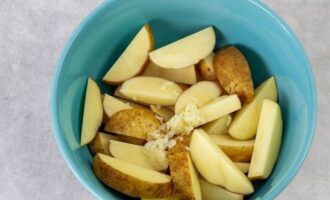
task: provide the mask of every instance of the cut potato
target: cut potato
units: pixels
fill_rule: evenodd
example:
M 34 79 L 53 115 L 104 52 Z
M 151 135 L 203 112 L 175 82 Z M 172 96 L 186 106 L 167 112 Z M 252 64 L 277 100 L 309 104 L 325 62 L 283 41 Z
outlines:
M 103 81 L 109 84 L 118 84 L 135 76 L 142 72 L 145 67 L 148 63 L 148 55 L 150 51 L 154 49 L 154 41 L 152 32 L 148 24 L 145 24 L 142 28 L 137 34 L 125 50 L 118 59 L 112 66 L 103 78 Z
M 239 99 L 237 95 L 229 95 L 227 96 L 223 96 L 215 98 L 214 100 L 208 103 L 199 109 L 199 112 L 203 120 L 203 124 L 213 121 L 219 118 L 227 115 L 240 109 L 241 108 L 241 104 Z
M 215 54 L 212 51 L 208 56 L 200 61 L 197 68 L 199 73 L 203 80 L 213 81 L 217 81 L 217 79 L 214 71 L 213 60 Z
M 142 146 L 126 143 L 113 140 L 110 140 L 110 147 L 108 146 L 110 150 L 110 154 L 115 158 L 119 159 L 120 160 L 126 161 L 136 165 L 150 169 L 155 170 L 152 164 L 149 160 L 147 156 L 144 152 L 144 147 Z
M 213 184 L 221 186 L 232 192 L 245 195 L 253 193 L 254 189 L 251 183 L 247 178 L 235 165 L 227 156 L 212 140 L 202 129 L 197 129 L 193 131 L 190 147 L 190 154 L 193 162 L 201 175 L 209 182 Z
M 170 109 L 167 107 L 162 106 L 158 106 L 150 105 L 150 109 L 154 112 L 160 117 L 162 118 L 162 121 L 166 121 L 170 119 L 174 114 L 174 112 Z
M 197 83 L 188 89 L 184 91 L 178 99 L 175 105 L 175 113 L 179 113 L 183 110 L 184 110 L 187 105 L 191 103 L 195 104 L 199 107 L 200 107 L 209 102 L 220 95 L 221 91 L 217 83 L 208 81 L 202 81 Z
M 175 83 L 162 78 L 141 76 L 137 77 L 131 79 L 124 82 L 120 88 L 119 92 L 130 99 L 134 101 L 143 103 L 147 104 L 158 105 L 174 105 L 178 98 L 181 94 L 183 92 L 181 88 Z
M 216 39 L 215 34 L 213 27 L 209 27 L 200 31 L 160 48 L 149 53 L 149 56 L 152 61 L 159 66 L 164 68 L 181 69 L 198 63 L 202 59 L 206 57 L 207 55 L 211 53 L 214 48 Z
M 242 109 L 236 113 L 236 114 L 228 131 L 229 134 L 233 137 L 240 140 L 246 140 L 254 137 L 256 133 L 260 114 L 261 106 L 263 99 L 269 99 L 277 102 L 277 89 L 275 79 L 273 76 L 260 85 L 255 92 L 255 96 L 253 100 L 250 104 L 243 105 Z
M 150 62 L 150 63 L 143 73 L 142 76 L 149 76 L 158 77 L 166 79 L 170 81 L 186 84 L 191 85 L 196 83 L 197 79 L 195 67 L 194 65 L 181 69 L 168 69 L 162 68 L 158 66 L 152 62 Z
M 148 133 L 156 130 L 160 127 L 161 123 L 157 118 L 155 114 L 151 111 L 143 108 L 135 108 L 131 109 L 126 109 L 118 112 L 113 115 L 109 120 L 105 127 L 105 131 L 113 133 L 127 136 L 141 139 L 146 140 L 148 137 Z
M 254 94 L 254 88 L 250 70 L 248 63 L 244 56 L 237 48 L 233 46 L 229 46 L 221 49 L 217 52 L 213 60 L 214 64 L 214 69 L 218 80 L 222 87 L 230 94 L 237 94 L 243 103 L 249 103 L 252 101 Z
M 103 101 L 103 105 L 104 111 L 108 118 L 108 119 L 112 117 L 116 112 L 126 109 L 137 108 L 144 108 L 144 107 L 138 104 L 114 97 L 107 94 L 106 93 Z
M 103 183 L 120 192 L 129 196 L 134 197 L 161 198 L 166 197 L 170 197 L 172 194 L 172 184 L 171 177 L 165 174 L 145 168 L 117 159 L 111 157 L 103 154 L 98 153 L 93 160 L 93 168 L 96 175 Z
M 81 137 L 81 141 L 80 145 L 83 146 L 87 144 L 92 141 L 98 131 L 99 128 L 102 123 L 103 117 L 102 99 L 101 95 L 100 90 L 96 82 L 90 78 L 88 78 L 87 86 L 86 91 L 85 97 L 84 110 L 82 124 Z
M 141 198 L 141 200 L 182 200 L 180 196 L 174 194 L 173 196 L 166 198 L 151 198 L 153 199 L 149 198 Z
M 250 165 L 250 163 L 244 162 L 234 162 L 234 163 L 244 174 L 248 173 Z
M 244 198 L 244 196 L 242 195 L 233 193 L 228 191 L 223 188 L 212 184 L 208 182 L 202 178 L 200 178 L 200 182 L 202 194 L 203 199 L 206 200 L 243 200 Z
M 174 188 L 174 192 L 180 195 L 182 200 L 202 200 L 201 192 L 198 175 L 192 163 L 189 153 L 188 149 L 190 140 L 190 137 L 186 136 L 182 141 L 178 140 L 175 146 L 169 150 L 169 164 L 171 176 L 173 180 Z
M 209 135 L 210 137 L 222 150 L 232 161 L 239 162 L 249 162 L 251 159 L 252 154 L 255 141 L 253 140 L 242 141 L 233 139 L 233 138 L 228 135 Z
M 201 126 L 200 128 L 202 128 L 206 133 L 215 135 L 219 135 L 226 134 L 228 133 L 228 129 L 232 120 L 232 119 L 231 115 L 226 115 L 222 117 Z
M 93 140 L 89 143 L 89 147 L 90 149 L 93 154 L 100 153 L 108 155 L 110 155 L 109 152 L 109 144 L 110 140 L 120 140 L 119 138 L 114 135 L 106 134 L 107 133 L 98 132 Z
M 281 144 L 283 123 L 282 118 L 280 107 L 277 103 L 270 100 L 264 99 L 262 105 L 259 123 L 256 138 L 255 147 L 253 153 L 248 176 L 251 179 L 264 179 L 268 178 L 271 173 L 277 159 Z
M 120 141 L 125 142 L 131 144 L 140 145 L 144 145 L 147 141 L 146 139 L 142 139 L 134 137 L 132 137 L 124 135 L 116 135 L 117 139 L 118 137 Z

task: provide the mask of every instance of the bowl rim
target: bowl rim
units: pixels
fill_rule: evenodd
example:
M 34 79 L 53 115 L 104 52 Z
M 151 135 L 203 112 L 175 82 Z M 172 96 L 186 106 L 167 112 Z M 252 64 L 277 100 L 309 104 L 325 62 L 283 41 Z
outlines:
M 53 74 L 50 93 L 51 121 L 55 139 L 63 158 L 75 176 L 93 195 L 99 199 L 103 199 L 102 195 L 97 191 L 98 189 L 88 182 L 81 174 L 77 168 L 77 165 L 71 157 L 70 159 L 70 149 L 66 148 L 59 126 L 57 106 L 57 93 L 59 77 L 62 69 L 63 63 L 69 50 L 76 38 L 85 26 L 90 23 L 97 14 L 100 11 L 107 5 L 120 0 L 106 0 L 101 3 L 86 16 L 74 30 L 67 40 L 58 60 L 55 68 Z M 295 44 L 295 49 L 298 49 L 302 55 L 305 63 L 307 67 L 307 71 L 310 75 L 310 83 L 312 87 L 312 101 L 313 105 L 312 115 L 311 130 L 310 137 L 308 137 L 304 144 L 304 149 L 298 154 L 296 163 L 293 168 L 289 171 L 288 175 L 280 182 L 268 196 L 265 196 L 266 199 L 272 199 L 279 195 L 290 183 L 295 177 L 302 165 L 309 151 L 315 132 L 317 116 L 317 93 L 314 76 L 308 57 L 301 43 L 298 38 L 285 21 L 270 8 L 259 0 L 249 0 L 247 1 L 262 10 L 280 26 L 281 26 L 288 36 L 293 44 Z

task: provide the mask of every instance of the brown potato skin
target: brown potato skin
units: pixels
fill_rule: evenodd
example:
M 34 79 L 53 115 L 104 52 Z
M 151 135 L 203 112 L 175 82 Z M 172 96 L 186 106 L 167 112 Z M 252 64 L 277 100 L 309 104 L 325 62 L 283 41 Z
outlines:
M 95 174 L 103 183 L 112 188 L 128 196 L 135 197 L 157 198 L 161 198 L 170 197 L 172 194 L 172 182 L 165 183 L 161 184 L 153 183 L 152 184 L 136 178 L 134 177 L 127 176 L 112 167 L 108 165 L 102 161 L 98 154 L 93 158 L 93 167 Z
M 234 147 L 219 145 L 219 146 L 223 151 L 232 161 L 237 162 L 250 162 L 251 160 L 252 155 L 253 151 L 253 146 L 238 147 Z
M 244 56 L 236 47 L 232 46 L 228 46 L 221 49 L 217 52 L 215 56 L 213 61 L 215 73 L 218 80 L 220 84 L 228 94 L 237 94 L 243 103 L 249 103 L 252 101 L 254 94 L 254 88 L 250 70 L 248 63 Z
M 201 63 L 199 63 L 197 68 L 198 72 L 204 81 L 205 80 L 212 81 L 216 81 L 217 79 L 217 78 L 213 69 L 210 69 L 211 66 L 208 65 L 204 59 L 199 62 Z
M 189 160 L 188 160 L 190 155 L 188 149 L 187 151 L 187 147 L 189 147 L 191 136 L 184 136 L 184 138 L 182 141 L 178 140 L 176 145 L 170 149 L 169 150 L 168 154 L 169 162 L 170 173 L 173 181 L 174 187 L 174 193 L 180 195 L 180 199 L 182 200 L 192 200 L 196 199 L 192 189 L 192 182 L 189 170 Z
M 145 144 L 147 140 L 142 139 L 128 136 L 122 135 L 117 135 L 117 136 L 120 140 L 120 141 L 132 144 L 139 145 L 143 145 Z
M 100 153 L 102 153 L 108 155 L 104 150 L 103 147 L 102 142 L 101 144 L 100 134 L 97 133 L 95 137 L 88 145 L 90 149 L 93 154 Z
M 157 130 L 161 124 L 161 123 L 157 118 L 155 113 L 147 109 L 143 108 L 134 108 L 130 109 L 126 109 L 116 113 L 110 118 L 105 127 L 105 131 L 117 134 L 126 136 L 133 137 L 145 140 L 148 138 L 148 133 Z

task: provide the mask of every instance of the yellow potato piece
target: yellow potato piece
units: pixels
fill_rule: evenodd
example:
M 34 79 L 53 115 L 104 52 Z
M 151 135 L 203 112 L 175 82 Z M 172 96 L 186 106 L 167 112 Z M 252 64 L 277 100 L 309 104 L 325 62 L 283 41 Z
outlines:
M 233 193 L 228 191 L 221 187 L 215 185 L 208 182 L 202 178 L 200 178 L 200 183 L 202 192 L 202 196 L 204 200 L 243 200 L 244 198 L 244 196 L 242 195 Z
M 221 86 L 225 89 L 228 94 L 237 94 L 243 103 L 248 103 L 252 101 L 254 94 L 254 88 L 250 70 L 248 63 L 244 56 L 236 47 L 232 46 L 228 46 L 221 49 L 217 52 L 213 60 L 214 64 L 214 69 L 218 80 Z
M 150 26 L 147 24 L 142 27 L 142 28 L 137 34 L 115 63 L 112 66 L 103 78 L 103 81 L 109 84 L 118 84 L 132 77 L 137 75 L 142 72 L 145 67 L 148 63 L 148 55 L 150 51 L 154 49 L 154 41 L 152 32 Z
M 231 123 L 232 119 L 231 115 L 226 115 L 222 117 L 201 126 L 200 128 L 202 128 L 206 133 L 211 134 L 216 134 L 214 135 L 220 134 L 218 135 L 227 134 L 228 132 L 228 130 Z
M 199 73 L 203 80 L 213 81 L 217 81 L 217 78 L 214 71 L 213 61 L 214 57 L 215 54 L 212 51 L 208 56 L 200 61 L 197 68 Z
M 138 104 L 122 99 L 111 96 L 107 94 L 104 95 L 103 106 L 104 112 L 109 120 L 116 112 L 126 109 L 135 108 L 144 108 L 144 107 Z
M 165 174 L 145 168 L 117 159 L 111 157 L 103 154 L 97 153 L 93 160 L 93 168 L 96 175 L 103 183 L 112 188 L 122 193 L 132 197 L 162 198 L 169 197 L 172 195 L 172 184 L 171 177 Z
M 108 155 L 110 155 L 109 150 L 109 144 L 110 140 L 120 140 L 117 136 L 108 134 L 106 133 L 98 132 L 93 140 L 89 143 L 89 147 L 91 151 L 93 154 L 98 153 L 102 153 Z

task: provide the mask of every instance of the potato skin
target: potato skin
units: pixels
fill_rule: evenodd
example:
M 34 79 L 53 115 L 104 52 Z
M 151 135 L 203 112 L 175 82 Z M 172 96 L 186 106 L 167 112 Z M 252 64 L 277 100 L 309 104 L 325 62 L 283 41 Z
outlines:
M 212 81 L 216 81 L 217 79 L 214 72 L 214 69 L 210 68 L 212 67 L 208 65 L 205 60 L 201 60 L 198 66 L 198 71 L 201 76 L 203 79 L 204 80 Z
M 191 136 L 184 136 L 183 141 L 177 140 L 177 144 L 169 150 L 168 154 L 169 160 L 169 165 L 171 176 L 173 180 L 174 188 L 174 193 L 180 195 L 180 199 L 183 200 L 191 200 L 200 199 L 197 197 L 196 199 L 196 197 L 193 190 L 192 181 L 189 169 L 190 156 L 188 149 L 191 138 Z
M 91 141 L 88 145 L 90 149 L 93 154 L 99 153 L 108 154 L 104 151 L 103 146 L 101 142 L 100 135 L 100 134 L 96 134 L 95 138 Z
M 93 167 L 95 174 L 103 183 L 112 188 L 128 196 L 135 197 L 157 198 L 161 198 L 168 197 L 172 195 L 172 182 L 164 183 L 160 184 L 154 183 L 149 183 L 134 177 L 128 176 L 124 174 L 112 167 L 108 165 L 100 158 L 98 154 L 93 158 Z
M 250 70 L 248 63 L 244 56 L 236 47 L 232 46 L 228 46 L 221 49 L 217 52 L 215 56 L 213 61 L 215 73 L 218 80 L 220 84 L 224 89 L 224 90 L 230 94 L 237 94 L 243 103 L 249 103 L 252 101 L 254 94 L 254 88 Z
M 155 113 L 147 109 L 143 108 L 134 108 L 130 109 L 126 109 L 118 112 L 113 115 L 109 120 L 105 127 L 105 131 L 117 134 L 133 137 L 145 140 L 148 138 L 148 133 L 158 129 L 161 123 L 157 118 Z

